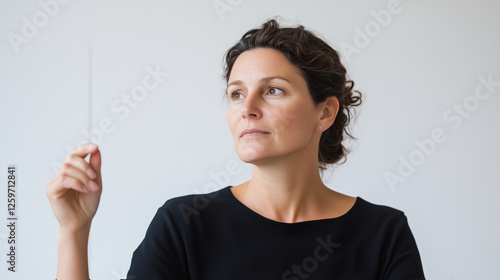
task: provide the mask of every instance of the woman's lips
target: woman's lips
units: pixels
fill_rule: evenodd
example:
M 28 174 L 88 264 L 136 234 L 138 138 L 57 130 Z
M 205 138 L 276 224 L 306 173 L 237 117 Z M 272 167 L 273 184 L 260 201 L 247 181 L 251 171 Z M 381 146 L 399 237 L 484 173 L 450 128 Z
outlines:
M 258 129 L 252 128 L 251 129 L 247 129 L 243 130 L 241 134 L 240 133 L 240 138 L 243 137 L 251 137 L 258 136 L 266 134 L 269 134 L 269 132 Z

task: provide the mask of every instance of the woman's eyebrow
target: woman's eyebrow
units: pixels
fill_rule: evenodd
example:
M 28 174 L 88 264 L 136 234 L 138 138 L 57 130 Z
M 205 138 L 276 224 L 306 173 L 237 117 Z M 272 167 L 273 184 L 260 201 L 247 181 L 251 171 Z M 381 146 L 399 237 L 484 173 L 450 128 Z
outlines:
M 281 76 L 272 76 L 268 77 L 265 77 L 259 80 L 261 81 L 258 82 L 264 83 L 262 82 L 266 83 L 271 81 L 275 79 L 278 79 L 283 80 L 290 84 L 292 84 L 289 80 Z M 244 83 L 240 80 L 236 80 L 229 83 L 228 82 L 227 88 L 228 88 L 233 85 L 241 85 Z M 227 89 L 226 90 L 227 92 Z
M 282 76 L 273 76 L 269 77 L 266 77 L 261 79 L 260 81 L 263 82 L 270 82 L 271 80 L 278 79 L 283 80 L 288 83 L 291 84 L 292 84 L 289 80 Z

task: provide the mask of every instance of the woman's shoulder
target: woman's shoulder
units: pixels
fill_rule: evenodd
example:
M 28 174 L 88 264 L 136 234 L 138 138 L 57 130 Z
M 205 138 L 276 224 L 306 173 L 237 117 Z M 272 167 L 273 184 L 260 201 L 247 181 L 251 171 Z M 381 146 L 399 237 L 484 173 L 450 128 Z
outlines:
M 377 203 L 370 200 L 367 200 L 357 195 L 355 204 L 353 208 L 351 209 L 350 214 L 357 219 L 360 219 L 368 221 L 372 223 L 380 223 L 392 220 L 396 222 L 406 220 L 406 217 L 404 211 L 394 207 L 384 204 Z
M 193 193 L 179 196 L 171 198 L 165 201 L 165 202 L 161 207 L 169 210 L 173 209 L 177 209 L 180 205 L 184 205 L 197 208 L 205 208 L 213 202 L 227 200 L 227 194 L 230 190 L 228 189 L 232 186 L 227 186 L 217 190 L 211 192 L 205 193 Z
M 231 199 L 228 195 L 230 186 L 223 187 L 224 188 L 207 193 L 198 193 L 190 194 L 174 197 L 169 199 L 160 207 L 158 211 L 171 218 L 183 220 L 186 224 L 190 224 L 193 217 L 199 217 L 201 213 L 206 212 L 213 211 L 214 207 L 216 209 L 224 207 L 225 203 Z
M 330 195 L 325 195 L 331 210 L 330 216 L 340 218 L 340 220 L 354 220 L 356 221 L 362 219 L 373 220 L 377 220 L 404 216 L 404 212 L 391 206 L 373 202 L 360 196 L 351 196 L 332 190 L 328 194 Z

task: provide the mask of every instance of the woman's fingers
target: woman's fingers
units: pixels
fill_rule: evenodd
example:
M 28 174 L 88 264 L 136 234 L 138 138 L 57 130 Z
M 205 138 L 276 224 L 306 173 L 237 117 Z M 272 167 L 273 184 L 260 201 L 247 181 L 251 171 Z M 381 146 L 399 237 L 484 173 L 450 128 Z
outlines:
M 91 189 L 93 190 L 97 189 L 95 185 L 102 186 L 101 177 L 101 154 L 99 150 L 97 145 L 92 143 L 86 143 L 76 148 L 74 152 L 68 156 L 69 160 L 72 162 L 88 175 L 96 184 L 91 183 Z M 84 159 L 90 152 L 90 157 L 88 164 Z
M 100 185 L 100 177 L 101 157 L 100 152 L 96 144 L 90 143 L 86 143 L 76 148 L 67 158 L 66 161 L 70 163 L 74 166 L 78 168 L 85 173 L 88 177 L 94 181 L 94 183 L 90 183 L 91 189 L 96 190 L 96 185 Z M 85 161 L 85 157 L 90 153 L 91 155 L 89 160 L 90 164 Z
M 65 171 L 63 173 L 63 169 L 65 169 L 64 164 L 60 169 L 57 175 L 50 180 L 46 190 L 46 194 L 49 199 L 57 199 L 63 196 L 68 190 L 72 189 L 79 192 L 89 192 L 85 188 L 84 184 L 79 180 L 66 174 Z
M 70 154 L 66 159 L 65 163 L 70 163 L 70 164 L 86 173 L 92 179 L 98 178 L 96 173 L 91 167 L 87 161 L 86 161 L 81 157 L 75 154 Z
M 76 148 L 70 155 L 73 154 L 77 155 L 83 158 L 84 158 L 89 154 L 93 152 L 97 149 L 97 145 L 93 143 L 84 143 Z
M 87 193 L 89 191 L 87 187 L 81 180 L 71 176 L 63 175 L 61 176 L 60 177 L 60 185 L 64 188 L 60 189 L 60 194 L 64 193 L 68 189 L 72 189 L 76 191 Z
M 72 190 L 85 193 L 89 193 L 88 182 L 90 180 L 85 180 L 83 175 L 81 171 L 71 166 L 70 164 L 66 163 L 61 168 L 59 174 L 52 179 L 47 190 L 47 195 L 51 198 L 57 199 L 65 195 L 68 190 Z
M 101 163 L 102 163 L 100 150 L 97 147 L 93 153 L 92 151 L 89 161 L 90 169 L 93 171 L 95 171 L 96 175 L 95 181 L 100 185 L 102 185 L 101 170 Z
M 83 171 L 79 168 L 75 167 L 70 163 L 65 163 L 62 168 L 62 175 L 64 175 L 68 177 L 72 177 L 79 180 L 82 184 L 77 184 L 83 186 L 83 191 L 89 190 L 93 191 L 97 190 L 98 187 L 95 181 L 92 180 L 87 173 Z
M 89 179 L 84 181 L 84 183 L 88 183 L 88 180 L 94 181 L 89 184 L 91 190 L 95 190 L 97 185 L 100 185 L 100 159 L 96 158 L 97 156 L 100 158 L 100 153 L 98 149 L 91 155 L 90 164 L 81 157 L 74 154 L 68 157 L 66 163 L 70 164 L 81 171 L 86 174 Z M 93 161 L 94 162 L 98 162 L 93 164 L 97 167 L 92 168 L 91 165 Z
M 100 153 L 96 145 L 92 143 L 86 143 L 79 146 L 72 152 L 68 156 L 56 175 L 53 179 L 55 184 L 48 184 L 52 186 L 47 189 L 47 194 L 52 194 L 56 197 L 60 197 L 62 195 L 69 189 L 73 189 L 73 190 L 86 193 L 90 191 L 95 191 L 99 189 L 100 181 L 100 170 L 94 170 L 89 163 L 85 162 L 85 158 L 89 153 L 93 153 L 98 156 L 90 156 L 95 158 L 93 161 L 95 167 L 100 169 Z

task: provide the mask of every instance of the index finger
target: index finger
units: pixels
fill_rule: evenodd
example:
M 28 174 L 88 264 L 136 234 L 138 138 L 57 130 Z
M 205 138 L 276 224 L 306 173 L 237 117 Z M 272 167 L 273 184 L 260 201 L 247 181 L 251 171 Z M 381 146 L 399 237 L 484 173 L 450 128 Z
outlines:
M 84 158 L 85 157 L 90 153 L 94 152 L 96 150 L 97 146 L 97 144 L 92 143 L 88 142 L 90 143 L 85 143 L 79 146 L 73 150 L 72 154 L 74 154 Z

